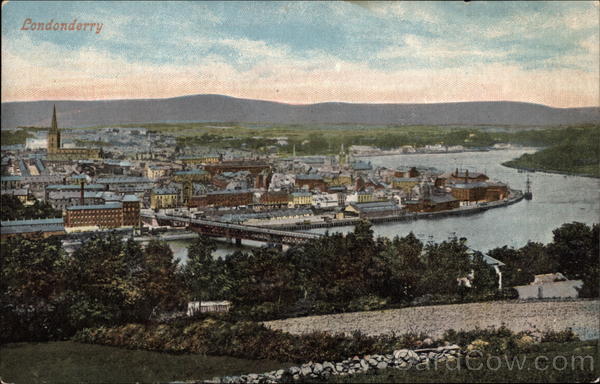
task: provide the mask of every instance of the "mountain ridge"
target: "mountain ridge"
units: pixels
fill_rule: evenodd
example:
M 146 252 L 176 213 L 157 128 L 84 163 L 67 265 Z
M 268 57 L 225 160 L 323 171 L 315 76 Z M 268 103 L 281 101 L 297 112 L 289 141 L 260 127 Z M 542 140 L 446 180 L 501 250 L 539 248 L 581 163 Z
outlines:
M 56 104 L 59 124 L 62 128 L 142 123 L 181 122 L 216 122 L 304 124 L 427 125 L 492 125 L 541 126 L 592 123 L 600 122 L 600 107 L 558 108 L 533 103 L 514 101 L 492 101 L 429 103 L 353 103 L 332 101 L 310 104 L 290 104 L 274 101 L 238 98 L 226 95 L 210 94 L 199 94 L 157 99 L 55 100 L 3 102 L 1 106 L 1 129 L 15 128 L 19 126 L 48 126 L 50 122 L 52 105 Z

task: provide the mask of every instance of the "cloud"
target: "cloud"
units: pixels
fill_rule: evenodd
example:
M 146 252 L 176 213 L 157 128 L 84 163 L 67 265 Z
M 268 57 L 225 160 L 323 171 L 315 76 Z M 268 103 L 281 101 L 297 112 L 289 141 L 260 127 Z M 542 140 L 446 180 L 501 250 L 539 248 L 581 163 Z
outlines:
M 486 100 L 515 100 L 533 102 L 562 107 L 572 106 L 595 105 L 598 99 L 598 89 L 589 84 L 598 84 L 598 74 L 570 69 L 553 69 L 530 72 L 513 65 L 500 64 L 476 65 L 468 68 L 416 69 L 402 69 L 390 70 L 373 68 L 364 63 L 351 62 L 330 54 L 316 51 L 307 60 L 288 56 L 281 58 L 276 55 L 264 55 L 263 45 L 246 41 L 240 49 L 263 55 L 264 59 L 245 70 L 234 67 L 227 58 L 219 55 L 207 55 L 193 65 L 168 65 L 136 62 L 104 51 L 91 49 L 71 52 L 50 43 L 38 45 L 37 50 L 27 49 L 16 54 L 10 48 L 2 51 L 2 100 L 141 98 L 171 97 L 199 93 L 218 93 L 241 97 L 275 100 L 292 103 L 308 103 L 330 101 L 363 102 L 440 102 Z M 421 40 L 409 41 L 412 44 L 422 44 Z M 49 51 L 57 53 L 57 57 L 48 56 Z M 34 43 L 23 41 L 24 46 Z
M 395 46 L 388 46 L 376 54 L 377 58 L 386 60 L 400 58 L 419 58 L 431 61 L 442 59 L 452 59 L 457 58 L 466 59 L 470 57 L 483 58 L 503 58 L 510 54 L 510 50 L 484 50 L 471 47 L 459 41 L 450 41 L 439 39 L 427 39 L 411 34 L 406 34 L 403 39 L 403 45 Z

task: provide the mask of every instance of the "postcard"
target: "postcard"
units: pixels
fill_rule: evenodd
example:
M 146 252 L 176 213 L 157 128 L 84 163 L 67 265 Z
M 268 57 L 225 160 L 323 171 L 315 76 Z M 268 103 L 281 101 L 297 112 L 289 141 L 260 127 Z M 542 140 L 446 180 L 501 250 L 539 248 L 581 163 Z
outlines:
M 2 1 L 0 376 L 0 383 L 109 383 L 476 382 L 597 382 L 600 378 L 600 225 L 600 2 L 382 1 L 20 1 Z

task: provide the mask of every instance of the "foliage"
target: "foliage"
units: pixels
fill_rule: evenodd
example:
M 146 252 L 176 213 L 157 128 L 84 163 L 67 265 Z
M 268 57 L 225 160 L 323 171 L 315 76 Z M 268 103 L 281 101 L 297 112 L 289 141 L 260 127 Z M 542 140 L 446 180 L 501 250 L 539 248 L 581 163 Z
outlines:
M 290 155 L 295 150 L 297 155 L 339 154 L 342 144 L 347 149 L 353 145 L 367 145 L 387 150 L 407 145 L 415 147 L 437 144 L 452 146 L 460 145 L 467 148 L 487 147 L 499 143 L 507 143 L 537 147 L 557 145 L 572 138 L 587 137 L 591 139 L 598 129 L 598 125 L 582 125 L 566 127 L 552 127 L 543 129 L 518 127 L 470 127 L 381 125 L 325 124 L 300 125 L 296 124 L 204 123 L 158 123 L 141 125 L 152 131 L 165 135 L 175 135 L 178 149 L 201 147 L 209 149 L 241 149 L 265 153 L 275 147 L 281 155 Z M 280 137 L 285 137 L 285 144 L 277 143 Z
M 553 242 L 548 245 L 548 253 L 556 260 L 559 270 L 572 279 L 582 279 L 584 284 L 579 296 L 588 297 L 596 297 L 600 296 L 600 254 L 599 250 L 600 238 L 600 226 L 596 223 L 590 228 L 588 225 L 578 222 L 565 224 L 553 231 Z
M 36 200 L 32 205 L 25 205 L 16 197 L 12 195 L 4 194 L 1 195 L 0 210 L 0 216 L 2 221 L 13 220 L 39 219 L 42 218 L 58 218 L 62 217 L 62 212 L 59 210 L 55 210 L 49 203 Z
M 153 325 L 132 324 L 113 328 L 84 329 L 75 336 L 75 341 L 133 348 L 171 352 L 188 352 L 212 355 L 223 355 L 256 359 L 268 359 L 286 361 L 304 362 L 308 361 L 341 360 L 350 356 L 377 353 L 389 353 L 398 347 L 414 348 L 418 339 L 426 335 L 382 336 L 369 336 L 356 332 L 350 336 L 320 332 L 316 332 L 299 336 L 269 329 L 262 325 L 252 322 L 229 322 L 213 318 L 207 318 L 202 321 L 190 323 L 180 323 Z
M 422 244 L 412 233 L 402 238 L 388 239 L 374 236 L 369 222 L 360 222 L 352 233 L 327 235 L 319 239 L 283 252 L 270 248 L 256 249 L 249 253 L 238 251 L 223 259 L 213 259 L 211 255 L 215 245 L 211 240 L 200 238 L 190 247 L 190 262 L 186 268 L 186 284 L 191 299 L 214 300 L 229 300 L 233 302 L 233 316 L 240 319 L 263 320 L 316 314 L 371 310 L 412 305 L 431 305 L 518 298 L 518 294 L 511 288 L 498 291 L 499 278 L 495 270 L 484 261 L 483 253 L 469 251 L 465 239 L 452 239 L 439 243 Z M 592 282 L 598 282 L 597 261 L 591 256 L 598 253 L 593 241 L 598 238 L 596 225 L 593 230 L 582 224 L 568 224 L 555 231 L 555 242 L 547 246 L 531 242 L 519 249 L 499 248 L 489 251 L 489 255 L 504 262 L 502 284 L 506 287 L 531 283 L 534 275 L 561 271 L 569 277 L 582 279 L 586 282 L 582 294 L 593 296 Z
M 0 139 L 3 145 L 7 145 L 26 144 L 26 138 L 35 137 L 25 129 L 20 129 L 15 131 L 11 131 L 2 129 L 0 133 L 1 137 Z
M 532 154 L 525 154 L 516 159 L 504 164 L 512 167 L 539 170 L 554 171 L 600 177 L 600 130 L 598 125 L 589 129 L 571 128 L 566 130 L 563 140 L 554 143 L 549 147 Z
M 530 284 L 534 279 L 534 275 L 541 274 L 560 272 L 570 279 L 581 279 L 584 284 L 579 294 L 580 297 L 599 297 L 600 265 L 599 250 L 600 236 L 598 223 L 591 226 L 582 223 L 575 222 L 564 224 L 553 231 L 553 242 L 547 245 L 529 242 L 526 246 L 516 249 L 504 247 L 491 250 L 487 254 L 507 264 L 503 268 L 505 285 L 509 286 Z
M 167 244 L 153 241 L 144 250 L 132 240 L 124 242 L 116 234 L 90 239 L 71 255 L 67 255 L 62 249 L 60 241 L 55 238 L 43 239 L 9 238 L 1 249 L 2 273 L 0 308 L 2 315 L 1 322 L 3 330 L 0 341 L 36 340 L 59 339 L 69 336 L 83 327 L 118 324 L 133 321 L 147 321 L 153 313 L 181 306 L 183 297 L 178 268 Z

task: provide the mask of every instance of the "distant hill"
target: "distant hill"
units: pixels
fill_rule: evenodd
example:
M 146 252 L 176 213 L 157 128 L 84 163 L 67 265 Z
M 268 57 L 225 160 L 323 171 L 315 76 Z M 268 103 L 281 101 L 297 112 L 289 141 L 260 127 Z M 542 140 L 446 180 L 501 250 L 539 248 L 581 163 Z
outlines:
M 241 122 L 307 124 L 311 123 L 332 124 L 389 124 L 412 125 L 509 125 L 538 126 L 600 122 L 600 108 L 553 108 L 542 105 L 517 102 L 467 102 L 424 104 L 363 104 L 331 102 L 305 105 L 293 105 L 266 101 L 236 98 L 219 95 L 194 95 L 165 99 L 140 99 L 89 101 L 57 101 L 9 102 L 1 104 L 1 129 L 23 126 L 50 126 L 52 105 L 56 104 L 60 127 L 77 127 L 152 122 Z

